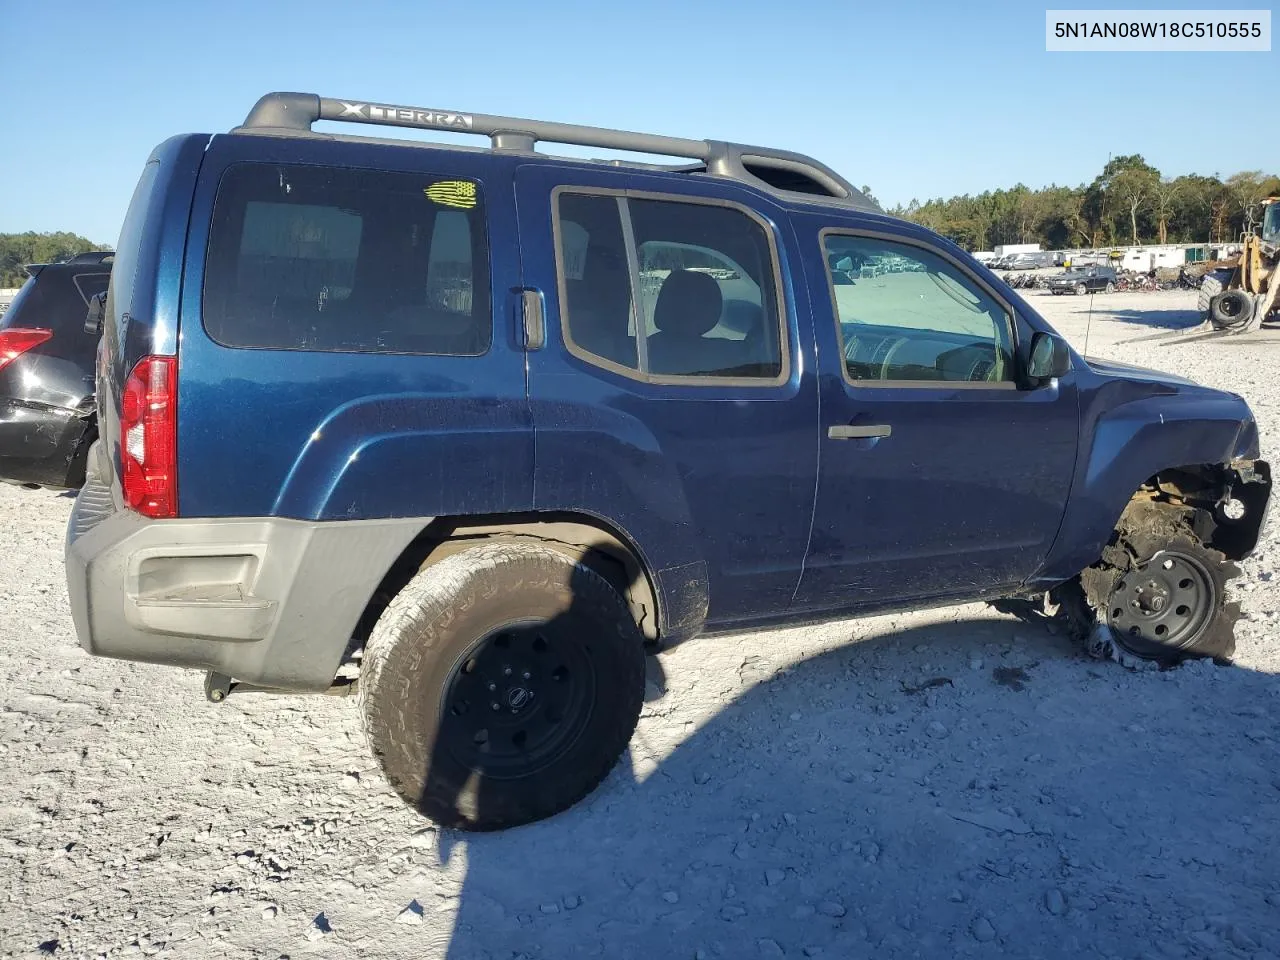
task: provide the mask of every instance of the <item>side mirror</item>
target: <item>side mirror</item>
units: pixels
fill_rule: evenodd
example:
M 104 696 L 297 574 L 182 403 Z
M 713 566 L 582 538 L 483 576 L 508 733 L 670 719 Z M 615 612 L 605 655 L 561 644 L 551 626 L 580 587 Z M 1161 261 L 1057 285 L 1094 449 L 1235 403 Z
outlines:
M 85 332 L 92 335 L 97 335 L 101 333 L 105 308 L 106 292 L 101 292 L 90 297 L 88 304 L 88 311 L 84 325 Z
M 1031 342 L 1027 374 L 1033 385 L 1037 386 L 1049 380 L 1063 376 L 1071 370 L 1071 358 L 1065 341 L 1060 337 L 1041 331 L 1034 335 Z

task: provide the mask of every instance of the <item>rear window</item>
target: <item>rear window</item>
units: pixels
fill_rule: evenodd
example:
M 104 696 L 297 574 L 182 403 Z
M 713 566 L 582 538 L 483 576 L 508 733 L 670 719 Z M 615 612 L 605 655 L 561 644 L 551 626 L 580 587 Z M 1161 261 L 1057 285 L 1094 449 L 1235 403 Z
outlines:
M 46 328 L 59 329 L 69 325 L 78 329 L 83 326 L 87 310 L 88 297 L 107 290 L 110 273 L 88 273 L 72 274 L 64 267 L 53 266 L 43 269 L 34 277 L 28 278 L 6 312 L 0 316 L 0 329 L 15 328 Z
M 35 277 L 28 277 L 6 311 L 0 315 L 0 330 L 39 326 L 31 320 L 41 311 L 39 301 L 44 299 L 38 291 Z
M 214 341 L 233 347 L 330 351 L 478 355 L 489 349 L 492 327 L 483 201 L 478 184 L 454 177 L 294 165 L 244 163 L 231 166 L 223 175 L 214 209 L 204 283 L 204 326 Z

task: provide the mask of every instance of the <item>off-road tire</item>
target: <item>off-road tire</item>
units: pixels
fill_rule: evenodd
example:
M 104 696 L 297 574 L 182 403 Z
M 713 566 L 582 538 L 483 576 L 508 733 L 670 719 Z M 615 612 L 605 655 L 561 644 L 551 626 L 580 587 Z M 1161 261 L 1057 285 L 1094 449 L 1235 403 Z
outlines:
M 1241 573 L 1238 565 L 1197 538 L 1175 510 L 1161 510 L 1159 504 L 1145 504 L 1127 511 L 1099 561 L 1073 580 L 1051 592 L 1050 598 L 1078 635 L 1087 637 L 1098 622 L 1110 625 L 1119 597 L 1126 595 L 1117 587 L 1138 573 L 1143 564 L 1160 561 L 1160 557 L 1186 557 L 1204 572 L 1206 588 L 1213 597 L 1202 625 L 1175 644 L 1160 643 L 1154 638 L 1134 637 L 1121 628 L 1107 631 L 1115 642 L 1130 655 L 1170 666 L 1189 658 L 1210 657 L 1220 662 L 1228 662 L 1235 651 L 1234 627 L 1240 616 L 1239 604 L 1228 599 L 1228 583 Z
M 1204 274 L 1198 289 L 1197 308 L 1206 319 L 1209 317 L 1211 300 L 1222 291 L 1222 282 L 1211 274 Z
M 378 620 L 367 642 L 358 689 L 366 734 L 387 781 L 407 803 L 440 825 L 475 831 L 500 829 L 540 820 L 566 810 L 595 789 L 615 765 L 635 730 L 644 697 L 645 655 L 642 636 L 620 593 L 599 573 L 548 546 L 522 541 L 489 542 L 462 551 L 421 570 L 395 597 Z M 556 642 L 574 645 L 576 664 L 592 677 L 584 713 L 574 712 L 572 737 L 553 754 L 527 770 L 506 768 L 490 776 L 465 759 L 479 748 L 467 738 L 438 733 L 457 729 L 460 675 L 473 669 L 482 643 L 485 658 L 505 635 L 514 649 L 522 631 L 538 635 L 524 654 L 534 666 L 529 688 L 553 682 L 549 674 L 538 677 L 537 642 L 557 653 Z M 501 688 L 491 702 L 463 703 L 464 713 L 489 710 L 505 694 Z M 507 719 L 507 699 L 502 699 L 493 723 Z M 529 702 L 534 712 L 551 698 Z

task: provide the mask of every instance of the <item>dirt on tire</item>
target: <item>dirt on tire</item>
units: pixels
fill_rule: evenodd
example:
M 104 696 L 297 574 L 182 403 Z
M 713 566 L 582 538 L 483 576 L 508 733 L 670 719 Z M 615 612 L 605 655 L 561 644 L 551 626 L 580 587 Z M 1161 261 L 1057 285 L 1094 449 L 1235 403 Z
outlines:
M 366 735 L 388 782 L 401 798 L 436 823 L 465 830 L 495 830 L 539 820 L 568 808 L 592 791 L 614 767 L 638 723 L 644 692 L 645 657 L 642 637 L 621 596 L 607 580 L 583 564 L 547 546 L 524 542 L 495 542 L 467 549 L 420 571 L 386 608 L 370 635 L 362 668 L 360 695 Z M 469 766 L 440 734 L 447 684 L 459 662 L 480 638 L 515 622 L 586 632 L 596 691 L 585 726 L 560 755 L 523 775 L 490 777 Z

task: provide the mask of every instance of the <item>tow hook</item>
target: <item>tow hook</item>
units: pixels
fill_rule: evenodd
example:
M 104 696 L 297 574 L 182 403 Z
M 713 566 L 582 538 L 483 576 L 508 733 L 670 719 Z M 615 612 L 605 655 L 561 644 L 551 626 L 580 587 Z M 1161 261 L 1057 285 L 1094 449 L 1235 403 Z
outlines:
M 212 703 L 222 703 L 233 693 L 255 693 L 285 695 L 297 695 L 299 691 L 247 683 L 235 680 L 227 675 L 212 671 L 208 671 L 205 676 L 204 691 L 207 700 Z M 333 685 L 323 692 L 326 696 L 347 696 L 355 692 L 357 682 L 355 678 L 338 678 Z

